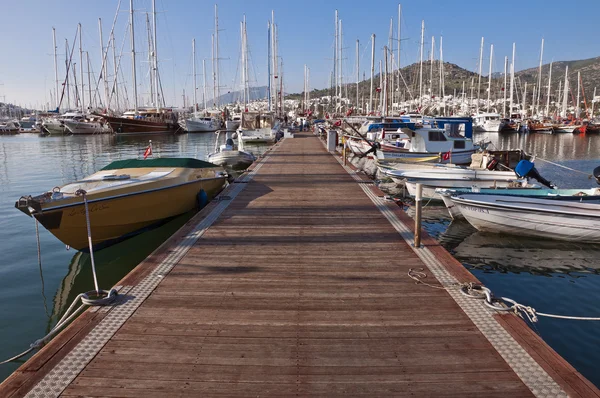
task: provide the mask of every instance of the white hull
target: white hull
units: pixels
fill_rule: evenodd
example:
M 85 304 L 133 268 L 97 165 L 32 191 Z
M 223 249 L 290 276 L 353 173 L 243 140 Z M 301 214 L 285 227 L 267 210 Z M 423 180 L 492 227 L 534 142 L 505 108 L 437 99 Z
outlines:
M 519 198 L 500 195 L 486 195 L 486 198 L 477 198 L 475 195 L 462 194 L 458 197 L 454 197 L 453 201 L 458 207 L 465 218 L 478 230 L 492 232 L 569 241 L 588 242 L 600 242 L 600 205 L 575 202 L 557 202 L 550 199 Z
M 76 135 L 102 134 L 111 133 L 112 131 L 108 125 L 109 124 L 101 124 L 98 122 L 78 122 L 65 120 L 64 123 L 66 130 L 70 133 Z
M 244 169 L 248 167 L 254 162 L 255 158 L 252 154 L 246 152 L 234 150 L 229 150 L 225 151 L 209 154 L 207 158 L 209 162 L 223 167 L 227 167 L 235 170 L 239 170 Z
M 66 129 L 64 125 L 60 122 L 57 120 L 48 120 L 50 121 L 45 121 L 42 123 L 42 127 L 47 130 L 49 134 L 54 135 L 60 135 L 65 133 Z
M 189 132 L 213 132 L 219 129 L 219 127 L 216 122 L 209 122 L 198 120 L 191 119 L 187 119 L 182 123 L 182 127 Z
M 429 180 L 425 181 L 417 180 L 403 181 L 409 194 L 414 197 L 416 194 L 416 183 L 423 183 L 422 192 L 423 199 L 443 200 L 442 196 L 436 192 L 437 188 L 455 189 L 462 188 L 466 188 L 470 189 L 474 187 L 481 189 L 491 189 L 498 188 L 503 189 L 517 186 L 521 188 L 523 184 L 527 184 L 525 180 L 499 180 L 495 181 L 485 180 L 467 180 L 463 181 L 459 180 Z
M 238 131 L 238 137 L 245 143 L 271 143 L 274 141 L 274 137 L 270 128 L 264 128 L 257 130 L 244 130 Z
M 489 121 L 486 121 L 479 125 L 473 125 L 473 130 L 477 132 L 500 132 L 502 128 L 502 122 L 498 120 L 493 120 Z
M 573 133 L 574 131 L 575 130 L 581 127 L 582 126 L 560 126 L 562 127 L 557 127 L 553 130 L 557 133 Z

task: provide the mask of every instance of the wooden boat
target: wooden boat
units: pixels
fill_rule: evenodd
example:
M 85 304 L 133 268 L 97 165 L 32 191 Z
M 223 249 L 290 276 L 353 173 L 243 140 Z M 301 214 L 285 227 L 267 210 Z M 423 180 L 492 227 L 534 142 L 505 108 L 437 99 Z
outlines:
M 182 128 L 178 123 L 177 114 L 167 109 L 162 109 L 160 113 L 155 109 L 146 109 L 148 110 L 129 111 L 125 112 L 122 117 L 106 115 L 97 115 L 104 118 L 108 123 L 115 134 L 120 135 L 153 134 L 173 134 L 183 132 Z
M 87 249 L 86 215 L 81 190 L 85 190 L 88 203 L 92 240 L 94 248 L 102 248 L 160 224 L 171 218 L 189 211 L 204 204 L 222 190 L 226 179 L 226 174 L 222 168 L 210 163 L 190 158 L 160 158 L 144 160 L 125 160 L 113 162 L 97 172 L 79 181 L 67 184 L 37 196 L 22 196 L 14 206 L 28 215 L 35 217 L 43 226 L 64 243 L 78 250 Z
M 551 199 L 544 197 L 505 195 L 495 194 L 460 193 L 452 196 L 452 199 L 468 222 L 477 229 L 483 231 L 570 241 L 585 242 L 600 242 L 600 196 L 583 196 L 568 200 L 558 197 Z

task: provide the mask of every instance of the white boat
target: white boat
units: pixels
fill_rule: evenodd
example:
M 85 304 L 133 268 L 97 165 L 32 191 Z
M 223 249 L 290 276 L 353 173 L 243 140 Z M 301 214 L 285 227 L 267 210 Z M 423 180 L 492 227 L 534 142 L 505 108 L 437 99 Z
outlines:
M 503 123 L 500 115 L 493 113 L 481 113 L 473 116 L 473 127 L 474 131 L 483 132 L 500 132 L 503 127 Z
M 243 170 L 250 166 L 255 160 L 255 156 L 251 153 L 247 152 L 243 150 L 243 143 L 238 134 L 238 149 L 234 148 L 234 143 L 231 137 L 231 132 L 226 132 L 226 143 L 219 146 L 219 141 L 220 131 L 217 131 L 217 135 L 215 147 L 215 152 L 208 155 L 207 160 L 211 163 L 227 168 L 235 170 Z
M 570 241 L 585 242 L 600 242 L 600 196 L 587 197 L 582 196 L 573 200 L 551 199 L 539 197 L 523 196 L 464 193 L 459 193 L 451 198 L 467 221 L 477 229 L 483 231 Z
M 502 190 L 502 191 L 514 189 L 524 190 L 525 189 L 538 189 L 542 186 L 529 184 L 526 179 L 518 179 L 514 178 L 513 180 L 502 180 L 494 181 L 478 180 L 472 181 L 442 180 L 430 180 L 426 182 L 415 180 L 406 180 L 404 184 L 409 195 L 413 197 L 416 196 L 416 186 L 417 182 L 422 183 L 422 198 L 429 200 L 443 200 L 443 198 L 438 192 L 439 189 L 456 189 L 483 190 Z
M 1 124 L 0 125 L 0 135 L 9 135 L 18 134 L 20 131 L 20 125 L 16 122 L 12 121 L 8 121 L 8 122 Z
M 113 132 L 108 124 L 109 123 L 104 122 L 102 118 L 91 116 L 92 117 L 82 118 L 64 119 L 63 122 L 67 132 L 74 135 L 101 134 L 105 134 Z
M 238 136 L 244 143 L 270 143 L 274 142 L 275 134 L 273 130 L 275 124 L 273 115 L 269 113 L 251 112 L 243 112 L 240 128 L 237 130 Z
M 572 133 L 577 129 L 578 129 L 583 126 L 581 125 L 555 125 L 554 124 L 553 129 L 555 133 Z
M 197 132 L 213 132 L 221 128 L 221 122 L 219 119 L 212 117 L 202 117 L 198 115 L 195 115 L 190 118 L 185 119 L 180 123 L 183 128 L 187 131 L 192 133 Z
M 240 128 L 241 120 L 241 114 L 236 114 L 231 117 L 231 119 L 225 121 L 225 124 L 226 130 L 231 131 L 235 131 Z
M 526 178 L 518 178 L 516 174 L 512 171 L 499 171 L 493 170 L 468 168 L 454 165 L 449 166 L 443 165 L 437 165 L 430 167 L 420 169 L 404 171 L 389 169 L 386 170 L 380 169 L 384 174 L 390 177 L 398 184 L 404 184 L 410 196 L 416 196 L 416 184 L 419 183 L 423 185 L 422 194 L 423 198 L 427 199 L 442 200 L 442 198 L 436 191 L 437 188 L 526 188 L 530 187 Z
M 42 126 L 49 134 L 54 135 L 61 135 L 69 132 L 68 131 L 64 123 L 65 120 L 81 120 L 85 117 L 82 113 L 78 112 L 67 112 L 57 117 L 52 117 L 44 118 L 42 122 Z

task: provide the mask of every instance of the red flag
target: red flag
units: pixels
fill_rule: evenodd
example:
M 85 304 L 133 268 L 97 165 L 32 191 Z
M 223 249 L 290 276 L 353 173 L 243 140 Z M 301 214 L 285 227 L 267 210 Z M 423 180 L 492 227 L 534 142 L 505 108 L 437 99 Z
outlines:
M 449 161 L 451 157 L 451 151 L 447 152 L 442 154 L 442 161 Z
M 153 155 L 152 154 L 152 147 L 150 144 L 146 149 L 143 156 L 144 160 L 149 156 Z

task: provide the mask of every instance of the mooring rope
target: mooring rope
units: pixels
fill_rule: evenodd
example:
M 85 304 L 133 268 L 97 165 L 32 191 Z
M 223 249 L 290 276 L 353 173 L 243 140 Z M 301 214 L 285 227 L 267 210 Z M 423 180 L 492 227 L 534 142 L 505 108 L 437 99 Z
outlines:
M 600 317 L 588 317 L 553 314 L 541 312 L 532 307 L 521 304 L 512 299 L 505 297 L 495 297 L 490 289 L 486 287 L 472 283 L 462 283 L 453 284 L 448 286 L 434 285 L 423 281 L 427 276 L 423 268 L 416 269 L 410 268 L 407 275 L 417 283 L 433 288 L 447 290 L 458 288 L 465 296 L 472 298 L 485 300 L 485 305 L 492 309 L 502 312 L 512 312 L 516 314 L 522 313 L 528 318 L 531 323 L 535 323 L 539 320 L 538 316 L 560 319 L 586 321 L 600 321 Z
M 113 288 L 108 291 L 99 288 L 97 278 L 94 259 L 88 203 L 85 190 L 81 189 L 74 194 L 82 197 L 85 211 L 86 224 L 94 284 L 95 290 L 82 293 L 77 296 L 57 323 L 45 336 L 31 343 L 29 348 L 21 353 L 1 362 L 0 365 L 8 363 L 18 359 L 43 346 L 52 337 L 71 321 L 87 306 L 101 306 L 108 305 L 114 302 L 118 295 L 117 291 Z M 38 246 L 38 261 L 41 268 L 41 253 L 39 237 L 39 230 L 36 218 L 36 230 Z M 81 305 L 75 309 L 76 305 L 81 301 Z
M 593 175 L 582 171 L 565 166 L 548 160 L 542 158 L 536 157 L 535 160 L 539 160 L 553 165 L 559 167 L 578 173 L 588 176 L 588 179 L 590 179 L 594 176 Z

